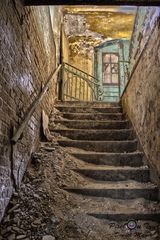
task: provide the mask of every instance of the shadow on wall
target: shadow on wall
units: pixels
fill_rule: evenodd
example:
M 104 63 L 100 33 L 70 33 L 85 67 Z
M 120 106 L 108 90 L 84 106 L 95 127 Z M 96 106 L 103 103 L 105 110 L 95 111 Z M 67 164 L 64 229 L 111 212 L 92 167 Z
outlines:
M 11 136 L 10 132 L 12 127 L 17 128 L 23 120 L 26 112 L 50 74 L 56 66 L 55 42 L 51 25 L 51 21 L 48 7 L 28 7 L 24 8 L 21 4 L 20 0 L 15 1 L 0 1 L 0 13 L 1 26 L 0 30 L 1 50 L 0 75 L 0 93 L 2 105 L 0 103 L 0 177 L 0 220 L 12 194 L 14 181 L 18 186 L 21 181 L 32 152 L 37 148 L 39 142 L 40 136 L 41 109 L 45 109 L 49 115 L 55 99 L 55 84 L 52 84 L 50 90 L 42 103 L 35 112 L 29 121 L 27 126 L 20 141 L 14 146 L 13 159 L 11 159 L 11 147 L 10 142 Z M 62 19 L 59 16 L 59 21 Z M 57 24 L 62 24 L 58 22 Z

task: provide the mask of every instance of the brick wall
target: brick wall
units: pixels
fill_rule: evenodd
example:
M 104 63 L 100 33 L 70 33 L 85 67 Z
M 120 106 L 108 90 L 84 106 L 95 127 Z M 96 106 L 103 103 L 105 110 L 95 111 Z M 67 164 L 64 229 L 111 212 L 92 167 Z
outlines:
M 151 8 L 153 14 L 153 10 L 159 10 L 159 14 L 154 20 L 154 26 L 148 34 L 149 36 L 147 44 L 144 48 L 135 70 L 131 78 L 127 88 L 122 98 L 122 102 L 124 107 L 132 122 L 136 130 L 148 160 L 154 171 L 159 176 L 159 180 L 154 174 L 154 180 L 160 182 L 160 118 L 160 8 L 155 9 Z M 146 21 L 152 23 L 153 23 L 153 19 L 151 14 L 151 18 Z
M 3 1 L 0 1 L 0 81 L 0 220 L 3 215 L 12 193 L 14 183 L 19 186 L 32 152 L 34 152 L 38 146 L 40 134 L 41 111 L 43 107 L 47 112 L 49 114 L 53 105 L 55 97 L 55 84 L 52 84 L 46 97 L 30 119 L 21 139 L 11 150 L 10 138 L 11 140 L 11 129 L 14 128 L 16 129 L 22 121 L 28 108 L 33 101 L 35 97 L 39 92 L 42 84 L 46 81 L 49 75 L 55 68 L 56 63 L 55 44 L 48 7 L 23 7 L 20 0 L 7 0 Z

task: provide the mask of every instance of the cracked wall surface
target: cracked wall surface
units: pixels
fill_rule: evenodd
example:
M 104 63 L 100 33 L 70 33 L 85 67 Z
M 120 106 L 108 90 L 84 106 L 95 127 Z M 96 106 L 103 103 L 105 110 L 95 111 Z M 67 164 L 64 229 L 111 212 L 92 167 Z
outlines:
M 139 138 L 149 162 L 153 169 L 155 173 L 153 180 L 160 182 L 158 177 L 156 179 L 156 175 L 160 176 L 160 103 L 159 105 L 160 99 L 160 8 L 155 8 L 151 7 L 146 9 L 146 15 L 145 19 L 142 24 L 140 22 L 142 16 L 136 20 L 136 24 L 135 29 L 133 35 L 132 43 L 131 62 L 133 71 L 132 76 L 124 94 L 122 100 L 123 105 L 133 124 L 139 137 Z M 134 55 L 134 54 L 137 49 L 138 54 Z M 138 15 L 142 10 L 140 7 Z
M 130 73 L 131 73 L 143 50 L 150 37 L 152 31 L 155 26 L 155 25 L 160 13 L 160 9 L 157 7 L 139 7 L 137 13 L 135 21 L 134 30 L 132 36 L 131 44 L 130 49 L 130 70 L 129 68 Z
M 54 102 L 56 86 L 52 83 L 49 92 L 41 104 L 36 110 L 30 119 L 20 140 L 14 146 L 12 150 L 10 141 L 12 128 L 15 131 L 22 122 L 28 109 L 37 95 L 40 91 L 42 86 L 56 66 L 56 44 L 58 44 L 58 36 L 55 40 L 52 27 L 54 16 L 50 19 L 50 9 L 47 7 L 28 7 L 24 8 L 19 0 L 8 0 L 4 1 L 0 1 L 0 48 L 1 52 L 0 61 L 0 220 L 2 217 L 13 191 L 13 183 L 19 186 L 31 155 L 35 150 L 39 142 L 40 133 L 41 109 L 45 109 L 49 115 Z M 55 15 L 58 26 L 60 23 L 60 17 L 56 9 Z

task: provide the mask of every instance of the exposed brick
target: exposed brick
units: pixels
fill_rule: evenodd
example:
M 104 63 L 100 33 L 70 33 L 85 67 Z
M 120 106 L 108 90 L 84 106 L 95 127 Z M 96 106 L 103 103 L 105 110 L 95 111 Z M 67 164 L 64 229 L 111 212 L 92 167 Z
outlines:
M 0 189 L 1 193 L 0 200 L 0 221 L 4 213 L 5 208 L 7 205 L 13 189 L 11 181 L 11 161 L 10 157 L 11 145 L 10 147 L 11 130 L 13 126 L 17 128 L 22 121 L 27 110 L 41 89 L 41 85 L 45 82 L 56 65 L 55 48 L 54 37 L 52 33 L 48 11 L 48 7 L 24 7 L 21 0 L 15 0 L 15 6 L 12 0 L 6 0 L 4 1 L 0 1 L 0 48 L 1 52 L 0 57 Z M 43 102 L 37 109 L 28 124 L 23 134 L 22 138 L 14 148 L 13 167 L 13 172 L 15 176 L 17 184 L 19 185 L 24 173 L 32 152 L 37 148 L 39 140 L 40 125 L 42 108 L 46 109 L 49 114 L 54 103 L 54 97 L 52 96 L 55 91 L 55 85 L 51 84 L 51 89 L 48 93 Z M 58 21 L 57 24 L 60 24 L 61 17 L 57 15 L 58 11 L 54 14 Z M 2 185 L 4 189 L 2 190 Z

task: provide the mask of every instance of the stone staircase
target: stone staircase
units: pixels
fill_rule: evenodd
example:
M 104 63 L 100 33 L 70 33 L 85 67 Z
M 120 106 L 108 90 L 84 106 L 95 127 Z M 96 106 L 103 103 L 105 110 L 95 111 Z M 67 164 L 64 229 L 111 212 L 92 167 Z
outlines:
M 85 184 L 72 183 L 74 184 L 64 189 L 71 194 L 78 194 L 80 201 L 80 205 L 85 208 L 86 213 L 97 218 L 101 218 L 113 221 L 127 221 L 130 219 L 150 221 L 160 221 L 160 214 L 158 201 L 159 199 L 159 190 L 157 186 L 150 181 L 150 172 L 142 150 L 140 150 L 136 136 L 131 124 L 123 112 L 121 106 L 117 103 L 106 103 L 94 102 L 90 103 L 84 102 L 57 102 L 56 109 L 60 111 L 62 117 L 53 121 L 58 127 L 53 130 L 51 127 L 50 131 L 61 135 L 57 139 L 58 143 L 77 161 L 78 167 L 72 170 L 83 178 L 84 178 Z M 85 205 L 85 198 L 91 198 L 91 205 Z M 157 200 L 157 208 L 152 206 Z M 52 115 L 50 122 L 52 126 Z

